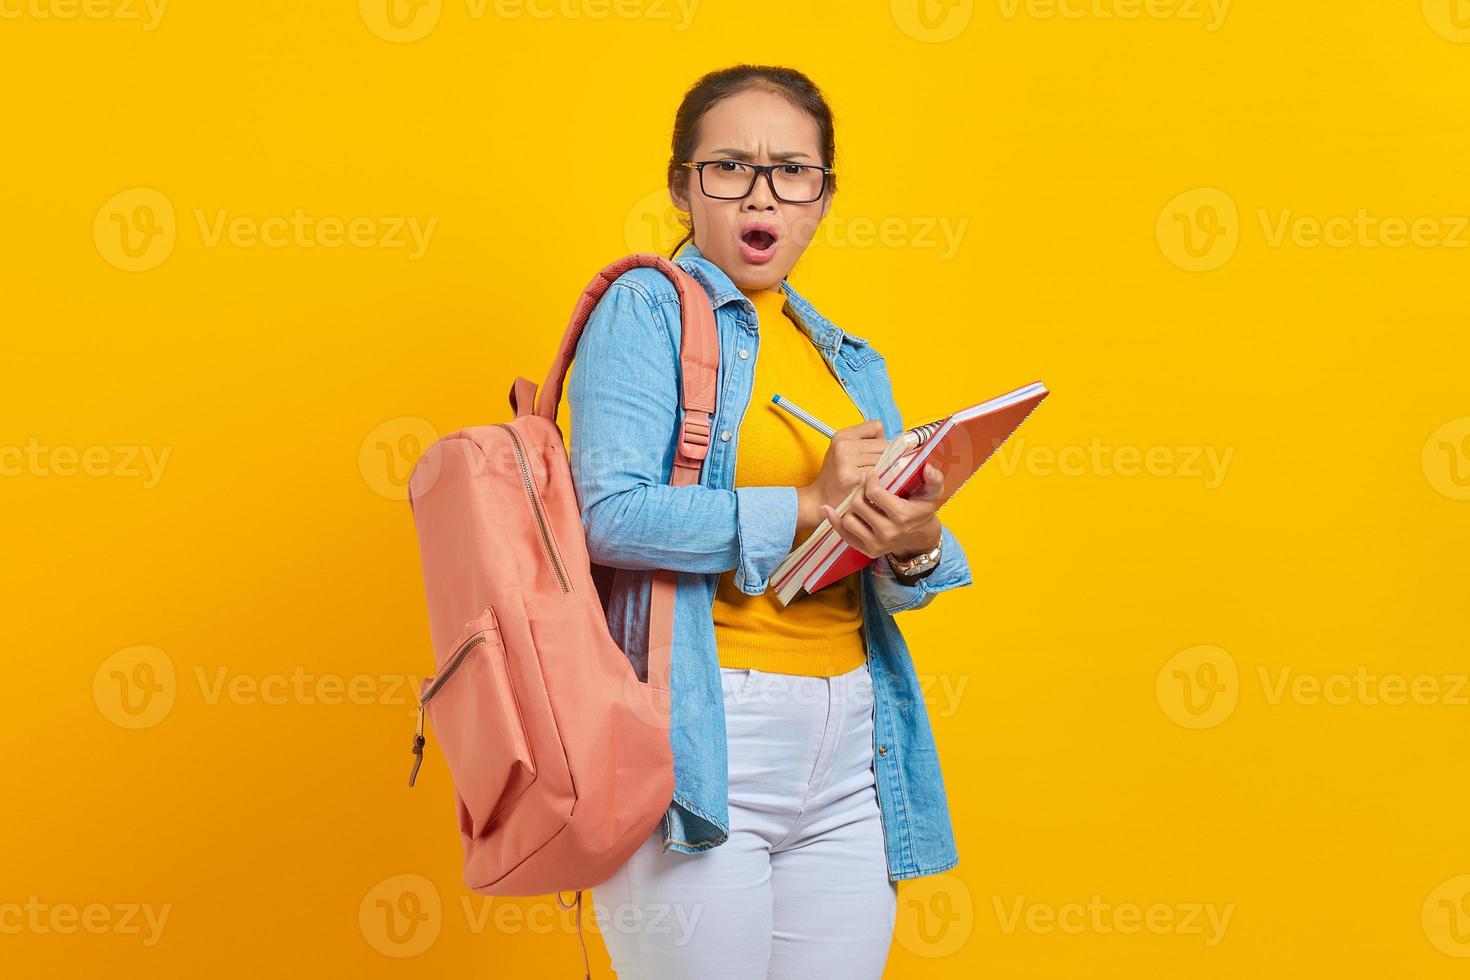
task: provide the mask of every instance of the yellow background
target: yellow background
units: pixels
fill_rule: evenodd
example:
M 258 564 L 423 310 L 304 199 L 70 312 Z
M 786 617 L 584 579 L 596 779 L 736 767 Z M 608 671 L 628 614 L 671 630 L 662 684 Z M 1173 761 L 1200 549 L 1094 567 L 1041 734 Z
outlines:
M 0 850 L 0 966 L 52 976 L 574 976 L 581 965 L 569 919 L 549 899 L 486 900 L 463 890 L 446 772 L 432 740 L 418 788 L 405 787 L 413 720 L 405 677 L 432 671 L 417 546 L 401 482 L 414 453 L 439 432 L 505 419 L 512 377 L 541 378 L 577 292 L 606 261 L 676 240 L 661 181 L 677 99 L 701 72 L 744 60 L 800 66 L 824 87 L 837 112 L 840 194 L 793 280 L 827 315 L 884 351 L 906 421 L 917 422 L 1038 378 L 1056 393 L 945 515 L 971 556 L 977 584 L 900 621 L 926 679 L 962 857 L 953 873 L 902 885 L 890 977 L 1452 977 L 1470 970 L 1470 846 L 1465 835 L 1465 561 L 1470 535 L 1465 229 L 1470 18 L 1462 3 L 1234 2 L 1223 14 L 1196 0 L 814 4 L 701 0 L 688 17 L 670 2 L 399 5 L 397 27 L 378 2 L 171 2 L 152 26 L 140 1 L 2 0 L 0 34 L 6 152 L 0 157 L 4 594 L 6 825 Z M 424 252 L 296 236 L 252 245 L 248 229 L 299 212 L 312 218 L 435 221 Z M 1421 243 L 1391 247 L 1371 230 L 1315 245 L 1307 220 L 1353 216 L 1421 223 Z M 1075 918 L 1088 905 L 1159 907 L 1176 923 L 1124 933 L 1114 913 Z M 1390 706 L 1360 674 L 1438 684 L 1438 693 Z M 1231 912 L 1223 935 L 1182 921 L 1193 903 Z M 1277 684 L 1284 672 L 1347 694 L 1335 704 Z M 153 943 L 131 903 L 169 912 Z M 122 252 L 119 220 L 159 233 Z M 245 219 L 234 239 L 209 235 L 221 215 Z M 590 935 L 595 976 L 609 976 L 602 944 Z M 1209 477 L 1204 450 L 1230 461 Z M 150 480 L 142 452 L 167 461 Z

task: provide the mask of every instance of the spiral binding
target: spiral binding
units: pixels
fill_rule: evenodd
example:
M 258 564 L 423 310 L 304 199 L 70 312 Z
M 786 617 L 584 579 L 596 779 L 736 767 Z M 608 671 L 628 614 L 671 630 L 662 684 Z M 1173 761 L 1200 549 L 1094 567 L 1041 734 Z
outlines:
M 914 445 L 921 448 L 938 430 L 947 419 L 940 419 L 910 429 L 909 431 L 916 435 L 917 441 Z

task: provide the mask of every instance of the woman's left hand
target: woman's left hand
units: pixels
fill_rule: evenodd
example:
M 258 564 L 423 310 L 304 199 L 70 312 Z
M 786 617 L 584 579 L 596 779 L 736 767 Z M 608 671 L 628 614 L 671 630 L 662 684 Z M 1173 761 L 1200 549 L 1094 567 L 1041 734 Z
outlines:
M 931 464 L 925 464 L 924 484 L 906 499 L 883 489 L 875 472 L 870 472 L 863 482 L 861 491 L 854 497 L 846 514 L 839 517 L 830 505 L 822 505 L 823 514 L 842 540 L 870 558 L 890 553 L 900 560 L 932 550 L 940 541 L 941 527 L 936 515 L 943 490 L 943 473 Z

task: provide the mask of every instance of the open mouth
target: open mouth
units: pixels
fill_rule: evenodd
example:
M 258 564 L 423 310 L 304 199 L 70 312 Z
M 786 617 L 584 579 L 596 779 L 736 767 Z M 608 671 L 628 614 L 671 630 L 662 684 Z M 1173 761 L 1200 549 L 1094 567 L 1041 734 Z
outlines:
M 742 241 L 758 251 L 764 251 L 773 246 L 776 240 L 774 235 L 764 230 L 757 229 L 745 232 L 742 236 Z
M 774 257 L 777 238 L 775 229 L 763 223 L 754 223 L 742 231 L 740 238 L 742 255 L 747 261 L 758 264 L 768 262 Z

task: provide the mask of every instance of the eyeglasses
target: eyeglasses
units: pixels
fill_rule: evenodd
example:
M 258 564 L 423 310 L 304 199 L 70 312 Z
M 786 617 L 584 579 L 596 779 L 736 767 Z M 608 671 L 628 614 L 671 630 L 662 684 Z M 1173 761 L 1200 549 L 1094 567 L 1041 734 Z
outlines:
M 729 160 L 686 162 L 679 165 L 698 171 L 701 191 L 708 197 L 721 200 L 741 200 L 751 193 L 759 176 L 765 174 L 775 197 L 782 202 L 799 204 L 816 202 L 824 195 L 829 177 L 834 173 L 830 167 L 802 164 L 785 163 L 770 165 L 758 165 Z

